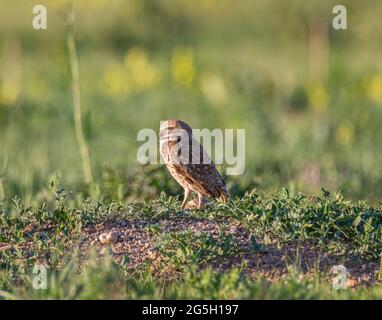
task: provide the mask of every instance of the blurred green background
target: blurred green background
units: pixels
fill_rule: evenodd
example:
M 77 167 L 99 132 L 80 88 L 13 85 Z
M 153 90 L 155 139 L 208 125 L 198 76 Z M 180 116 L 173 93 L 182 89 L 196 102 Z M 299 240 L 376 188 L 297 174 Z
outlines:
M 244 175 L 226 177 L 231 193 L 239 195 L 253 187 L 269 190 L 285 186 L 294 192 L 316 193 L 323 187 L 334 191 L 341 190 L 347 197 L 377 202 L 382 198 L 382 58 L 382 1 L 341 1 L 347 7 L 348 29 L 336 31 L 331 26 L 333 17 L 332 10 L 337 1 L 269 0 L 202 0 L 186 1 L 164 0 L 75 0 L 76 21 L 75 32 L 79 58 L 84 132 L 88 143 L 95 183 L 90 186 L 84 185 L 81 158 L 74 131 L 69 58 L 66 42 L 65 10 L 67 1 L 0 1 L 0 201 L 9 202 L 16 196 L 29 201 L 39 201 L 44 198 L 46 187 L 51 180 L 58 181 L 72 190 L 104 200 L 109 199 L 125 200 L 155 197 L 161 189 L 173 194 L 180 191 L 162 166 L 141 167 L 136 160 L 137 149 L 142 144 L 136 141 L 137 132 L 143 128 L 158 129 L 160 119 L 180 118 L 195 128 L 246 128 L 246 169 Z M 48 8 L 48 30 L 37 31 L 32 28 L 32 6 L 43 3 Z

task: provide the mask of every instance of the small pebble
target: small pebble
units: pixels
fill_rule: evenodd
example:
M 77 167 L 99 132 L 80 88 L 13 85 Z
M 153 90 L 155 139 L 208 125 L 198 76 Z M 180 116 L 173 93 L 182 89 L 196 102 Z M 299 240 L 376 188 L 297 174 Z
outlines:
M 99 237 L 100 242 L 103 244 L 107 243 L 107 233 L 102 233 Z
M 157 253 L 150 250 L 147 252 L 148 257 L 153 260 L 155 260 L 157 257 Z
M 114 243 L 118 242 L 119 238 L 119 233 L 116 231 L 111 231 L 111 232 L 107 234 L 106 238 L 109 244 L 110 243 Z
M 114 243 L 118 242 L 119 238 L 119 233 L 116 231 L 112 231 L 108 233 L 102 233 L 99 237 L 100 242 L 103 244 L 107 244 Z

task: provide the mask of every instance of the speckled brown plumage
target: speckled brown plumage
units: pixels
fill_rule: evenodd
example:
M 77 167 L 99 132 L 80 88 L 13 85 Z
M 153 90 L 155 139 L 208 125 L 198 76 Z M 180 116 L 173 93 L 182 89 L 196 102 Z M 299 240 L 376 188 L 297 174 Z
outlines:
M 203 205 L 203 197 L 219 198 L 225 203 L 228 199 L 228 192 L 224 181 L 212 161 L 202 147 L 193 136 L 191 127 L 184 122 L 179 120 L 169 120 L 161 123 L 160 135 L 161 141 L 160 151 L 163 158 L 170 173 L 180 185 L 184 188 L 185 192 L 184 200 L 182 204 L 182 208 L 186 207 L 189 196 L 193 192 L 198 193 L 198 206 L 200 209 Z M 179 148 L 183 144 L 189 144 L 188 154 L 181 156 Z M 177 133 L 180 128 L 184 134 L 179 138 Z M 196 156 L 200 161 L 195 161 Z

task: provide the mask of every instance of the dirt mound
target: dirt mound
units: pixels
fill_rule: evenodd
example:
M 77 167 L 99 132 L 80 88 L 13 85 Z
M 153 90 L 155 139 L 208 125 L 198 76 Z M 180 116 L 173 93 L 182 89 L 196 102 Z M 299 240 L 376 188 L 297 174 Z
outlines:
M 81 245 L 83 251 L 93 248 L 100 252 L 107 250 L 118 261 L 124 259 L 130 268 L 136 268 L 146 263 L 150 264 L 157 275 L 167 277 L 174 276 L 174 268 L 163 268 L 165 257 L 163 253 L 163 237 L 170 234 L 179 234 L 187 232 L 196 236 L 201 235 L 207 235 L 219 244 L 223 229 L 225 236 L 232 237 L 230 245 L 236 247 L 235 254 L 221 255 L 203 262 L 210 265 L 218 272 L 237 267 L 252 278 L 264 277 L 271 281 L 281 280 L 292 272 L 310 277 L 319 276 L 329 281 L 334 277 L 330 271 L 335 265 L 343 265 L 348 269 L 347 282 L 349 286 L 370 285 L 376 283 L 379 267 L 378 261 L 365 261 L 355 257 L 337 256 L 322 251 L 317 244 L 292 242 L 281 246 L 271 239 L 254 238 L 237 222 L 226 219 L 215 221 L 184 216 L 169 219 L 150 219 L 109 221 L 102 224 L 84 227 L 85 238 Z M 197 249 L 198 242 L 188 244 Z

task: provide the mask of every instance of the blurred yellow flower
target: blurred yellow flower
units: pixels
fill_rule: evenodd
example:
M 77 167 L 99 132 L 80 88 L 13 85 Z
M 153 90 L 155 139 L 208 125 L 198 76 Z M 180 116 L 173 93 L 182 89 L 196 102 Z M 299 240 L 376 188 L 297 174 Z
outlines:
M 310 104 L 310 105 L 313 109 L 315 111 L 319 113 L 326 113 L 328 106 L 328 97 L 327 93 L 325 89 L 322 85 L 315 85 L 317 86 L 312 86 L 308 91 L 308 96 Z
M 191 87 L 193 84 L 196 77 L 196 69 L 194 65 L 194 58 L 192 50 L 188 48 L 183 48 L 182 47 L 174 49 L 172 57 L 171 70 L 172 76 L 175 81 L 183 85 Z
M 5 82 L 2 84 L 1 91 L 0 99 L 1 103 L 2 104 L 6 106 L 12 106 L 16 101 L 18 97 L 19 93 L 19 89 L 18 85 L 10 81 L 9 82 Z
M 371 99 L 375 102 L 380 103 L 378 102 L 382 102 L 382 74 L 377 74 L 379 75 L 375 75 L 371 80 L 368 89 L 368 94 Z
M 112 69 L 114 70 L 110 70 L 106 72 L 102 80 L 102 85 L 107 93 L 110 95 L 117 95 L 122 93 L 125 91 L 126 87 L 127 78 L 125 73 L 123 69 L 117 68 Z
M 148 89 L 156 85 L 160 80 L 160 73 L 158 68 L 153 64 L 149 62 L 148 56 L 145 50 L 141 48 L 133 48 L 129 50 L 124 58 L 124 65 L 128 71 L 129 81 L 128 86 L 134 91 L 139 91 L 143 90 Z
M 16 102 L 19 95 L 22 77 L 22 69 L 21 58 L 22 54 L 21 45 L 19 39 L 11 37 L 5 37 L 2 50 L 3 52 L 1 61 L 0 90 L 0 103 L 10 108 Z
M 352 142 L 354 135 L 354 128 L 352 124 L 347 122 L 348 123 L 344 123 L 339 126 L 336 131 L 336 139 L 337 143 L 344 145 L 346 145 Z
M 218 105 L 224 102 L 227 98 L 227 92 L 225 83 L 223 79 L 219 76 L 213 73 L 204 73 L 201 78 L 201 89 L 203 93 L 210 103 L 214 105 Z
M 141 48 L 131 48 L 126 54 L 123 60 L 123 64 L 114 67 L 105 73 L 101 84 L 107 93 L 111 95 L 116 95 L 124 93 L 129 93 L 140 92 L 151 88 L 158 84 L 160 80 L 160 69 L 149 61 L 148 56 L 145 50 Z

